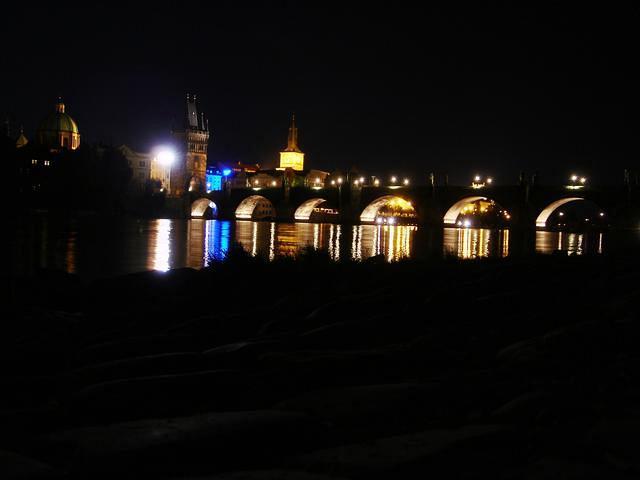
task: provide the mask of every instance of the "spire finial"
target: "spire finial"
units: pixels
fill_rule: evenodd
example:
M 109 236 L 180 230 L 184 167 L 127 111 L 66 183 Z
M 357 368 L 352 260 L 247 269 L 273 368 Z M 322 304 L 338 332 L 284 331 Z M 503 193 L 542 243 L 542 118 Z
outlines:
M 292 113 L 291 124 L 289 130 L 288 140 L 287 151 L 292 151 L 299 152 L 300 150 L 297 144 L 297 128 L 295 124 L 295 113 Z
M 61 96 L 59 94 L 58 99 L 56 106 L 56 112 L 59 113 L 64 113 L 65 111 L 65 106 Z

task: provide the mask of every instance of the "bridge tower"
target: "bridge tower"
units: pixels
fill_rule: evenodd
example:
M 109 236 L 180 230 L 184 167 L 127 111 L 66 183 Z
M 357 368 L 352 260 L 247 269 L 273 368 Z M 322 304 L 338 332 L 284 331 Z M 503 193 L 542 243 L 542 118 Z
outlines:
M 206 173 L 208 144 L 210 136 L 208 121 L 203 113 L 199 113 L 196 96 L 187 94 L 186 113 L 184 128 L 172 130 L 172 135 L 177 143 L 178 149 L 176 163 L 171 170 L 172 196 L 181 196 L 188 192 L 201 193 L 206 192 Z
M 282 151 L 280 153 L 280 165 L 278 169 L 281 170 L 288 168 L 298 171 L 302 171 L 304 168 L 304 154 L 300 149 L 298 145 L 298 130 L 295 123 L 295 115 L 292 116 L 291 124 L 289 130 L 287 147 Z

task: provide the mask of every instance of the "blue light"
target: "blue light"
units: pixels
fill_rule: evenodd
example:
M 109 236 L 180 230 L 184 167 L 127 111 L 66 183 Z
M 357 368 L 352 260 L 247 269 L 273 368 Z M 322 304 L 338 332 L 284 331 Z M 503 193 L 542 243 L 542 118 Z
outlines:
M 224 176 L 229 176 L 231 173 L 232 172 L 231 169 L 223 169 L 222 173 L 223 173 Z

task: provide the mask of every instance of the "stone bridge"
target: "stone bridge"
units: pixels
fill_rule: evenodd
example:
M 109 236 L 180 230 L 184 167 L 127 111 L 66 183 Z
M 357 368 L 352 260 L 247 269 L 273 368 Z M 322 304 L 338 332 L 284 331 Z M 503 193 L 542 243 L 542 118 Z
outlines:
M 185 213 L 193 217 L 212 216 L 225 219 L 274 219 L 282 221 L 308 221 L 312 212 L 320 207 L 337 213 L 332 221 L 348 223 L 372 222 L 378 211 L 394 199 L 402 199 L 412 205 L 417 218 L 417 223 L 435 225 L 454 224 L 463 206 L 475 200 L 493 200 L 511 214 L 511 225 L 544 227 L 550 214 L 563 205 L 571 202 L 590 201 L 607 214 L 609 220 L 624 224 L 630 211 L 637 212 L 639 203 L 638 195 L 625 188 L 585 188 L 570 190 L 565 187 L 516 185 L 512 186 L 488 186 L 478 189 L 460 186 L 393 186 L 379 187 L 369 186 L 359 187 L 346 185 L 338 187 L 322 188 L 299 187 L 295 188 L 242 188 L 210 193 L 203 197 L 190 196 L 184 203 Z

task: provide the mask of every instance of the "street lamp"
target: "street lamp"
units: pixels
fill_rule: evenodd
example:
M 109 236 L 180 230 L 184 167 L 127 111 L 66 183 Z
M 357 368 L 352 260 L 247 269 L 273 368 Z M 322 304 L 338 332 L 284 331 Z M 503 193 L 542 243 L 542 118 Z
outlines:
M 584 187 L 588 179 L 584 176 L 580 176 L 576 174 L 572 174 L 570 177 L 570 182 L 568 186 L 567 184 L 565 188 L 574 190 L 576 189 L 580 189 Z
M 405 178 L 403 182 L 405 186 L 409 185 L 409 179 L 407 178 Z
M 156 168 L 152 168 L 151 177 L 154 180 L 160 180 L 162 187 L 161 191 L 168 190 L 166 191 L 171 192 L 171 187 L 170 183 L 171 177 L 171 168 L 176 160 L 176 154 L 174 150 L 167 147 L 159 147 L 156 152 L 155 158 Z

